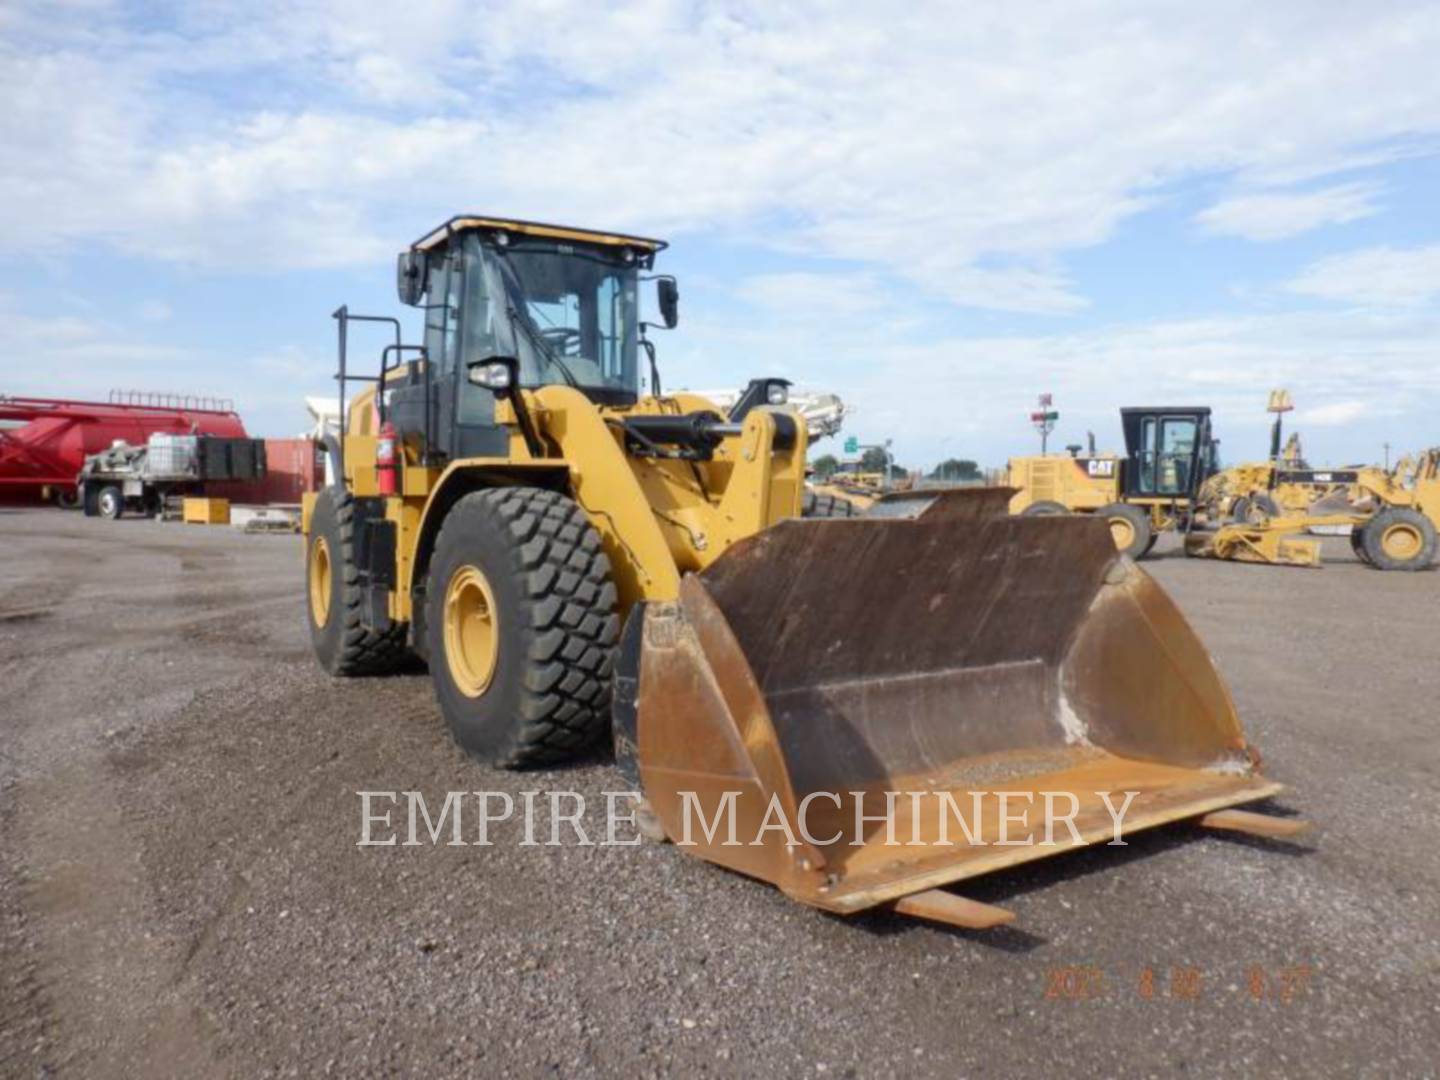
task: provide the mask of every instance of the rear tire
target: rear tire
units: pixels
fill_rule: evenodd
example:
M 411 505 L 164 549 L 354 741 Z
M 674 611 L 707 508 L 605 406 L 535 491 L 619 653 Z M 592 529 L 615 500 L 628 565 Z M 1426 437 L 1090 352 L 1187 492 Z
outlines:
M 860 510 L 851 502 L 843 498 L 827 494 L 818 494 L 807 489 L 802 497 L 802 518 L 846 518 L 860 516 Z
M 1412 509 L 1392 506 L 1377 513 L 1363 528 L 1360 541 L 1371 565 L 1383 570 L 1417 571 L 1429 567 L 1434 560 L 1437 540 L 1435 527 L 1426 516 Z
M 121 518 L 124 512 L 124 496 L 121 488 L 116 485 L 107 485 L 99 489 L 96 499 L 97 512 L 100 516 L 113 520 Z
M 1249 525 L 1262 525 L 1272 519 L 1281 515 L 1280 508 L 1272 497 L 1267 494 L 1260 494 L 1252 497 L 1247 501 L 1244 516 L 1240 520 Z
M 1155 535 L 1149 514 L 1141 508 L 1129 504 L 1115 503 L 1096 510 L 1096 515 L 1108 521 L 1117 549 L 1122 553 L 1137 560 L 1143 557 L 1149 549 Z
M 307 617 L 314 651 L 322 667 L 331 675 L 345 677 L 382 675 L 394 671 L 409 655 L 405 644 L 406 624 L 393 624 L 388 630 L 378 631 L 365 626 L 362 617 L 364 594 L 360 584 L 355 542 L 355 499 L 347 490 L 332 486 L 319 492 L 312 512 L 310 532 L 307 538 L 306 579 Z
M 1043 500 L 1031 504 L 1022 511 L 1019 516 L 1046 516 L 1066 514 L 1070 512 L 1064 505 L 1054 501 Z
M 621 627 L 617 592 L 600 538 L 579 505 L 562 494 L 539 488 L 509 487 L 470 493 L 458 501 L 446 515 L 431 559 L 426 595 L 426 628 L 432 677 L 441 709 L 457 742 L 472 755 L 496 767 L 515 768 L 557 763 L 598 742 L 609 728 L 612 675 Z

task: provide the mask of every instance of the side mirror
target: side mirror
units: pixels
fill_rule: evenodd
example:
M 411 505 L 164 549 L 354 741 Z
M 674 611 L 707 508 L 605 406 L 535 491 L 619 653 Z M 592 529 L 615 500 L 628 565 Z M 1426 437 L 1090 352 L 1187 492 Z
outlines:
M 663 276 L 656 279 L 657 283 L 657 298 L 659 310 L 666 329 L 672 329 L 678 324 L 678 309 L 679 295 L 678 286 L 675 278 L 668 276 Z
M 400 302 L 408 306 L 417 306 L 423 297 L 426 285 L 426 258 L 424 253 L 416 250 L 408 250 L 400 253 L 397 259 L 397 291 Z

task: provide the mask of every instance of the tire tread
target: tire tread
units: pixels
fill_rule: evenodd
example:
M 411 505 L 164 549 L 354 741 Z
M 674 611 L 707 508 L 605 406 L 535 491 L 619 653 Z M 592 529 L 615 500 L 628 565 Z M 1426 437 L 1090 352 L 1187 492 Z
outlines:
M 541 766 L 560 762 L 600 740 L 609 728 L 611 658 L 619 640 L 618 596 L 601 540 L 579 505 L 563 494 L 542 488 L 504 487 L 471 493 L 451 510 L 436 541 L 436 552 L 448 546 L 450 530 L 463 530 L 470 512 L 498 517 L 512 542 L 513 569 L 530 614 L 525 667 L 511 741 L 499 755 L 484 755 L 489 763 L 508 768 Z
M 339 616 L 343 619 L 339 653 L 331 674 L 343 677 L 361 677 L 391 674 L 407 659 L 406 633 L 408 624 L 398 623 L 383 631 L 372 630 L 363 624 L 362 609 L 364 598 L 355 554 L 356 542 L 355 500 L 351 493 L 332 488 L 334 495 L 335 515 L 340 542 L 340 561 Z

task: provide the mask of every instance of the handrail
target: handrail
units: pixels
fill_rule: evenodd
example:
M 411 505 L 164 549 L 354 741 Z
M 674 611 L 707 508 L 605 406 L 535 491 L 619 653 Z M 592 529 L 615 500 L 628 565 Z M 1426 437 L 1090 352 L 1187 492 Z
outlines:
M 110 389 L 107 400 L 107 404 L 124 406 L 224 413 L 235 413 L 234 399 L 158 391 L 148 391 L 120 389 Z

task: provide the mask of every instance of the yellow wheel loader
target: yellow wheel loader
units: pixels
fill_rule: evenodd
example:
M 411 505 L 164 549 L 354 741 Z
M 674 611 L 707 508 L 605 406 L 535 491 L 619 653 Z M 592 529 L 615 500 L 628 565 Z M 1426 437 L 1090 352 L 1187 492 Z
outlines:
M 412 653 L 427 662 L 440 708 L 459 743 L 482 761 L 507 768 L 550 763 L 610 736 L 618 767 L 642 797 L 644 816 L 683 851 L 772 883 L 800 902 L 843 914 L 877 906 L 962 926 L 994 926 L 1009 914 L 943 890 L 942 885 L 1175 820 L 1269 834 L 1291 832 L 1295 824 L 1236 808 L 1281 790 L 1260 773 L 1219 673 L 1176 607 L 1150 578 L 1116 550 L 1101 520 L 1007 516 L 1007 488 L 941 493 L 915 520 L 801 518 L 807 434 L 775 380 L 759 379 L 724 413 L 699 396 L 663 393 L 637 300 L 662 241 L 475 215 L 451 220 L 399 256 L 399 296 L 424 312 L 424 343 L 404 344 L 398 321 L 340 313 L 342 436 L 329 446 L 341 481 L 305 504 L 310 629 L 319 661 L 334 675 L 381 673 Z M 367 388 L 349 399 L 348 333 L 359 324 L 391 334 Z M 665 327 L 676 324 L 677 287 L 663 276 L 655 288 Z M 648 360 L 650 391 L 641 393 L 641 359 Z
M 1188 527 L 1200 504 L 1197 494 L 1216 469 L 1216 445 L 1211 436 L 1211 410 L 1207 407 L 1137 407 L 1120 409 L 1126 454 L 1096 453 L 1092 445 L 1087 454 L 1072 446 L 1070 456 L 1050 455 L 1009 459 L 1008 482 L 1017 491 L 1010 503 L 1010 513 L 1027 516 L 1090 513 L 1106 521 L 1117 549 L 1139 560 L 1151 550 L 1162 532 Z

